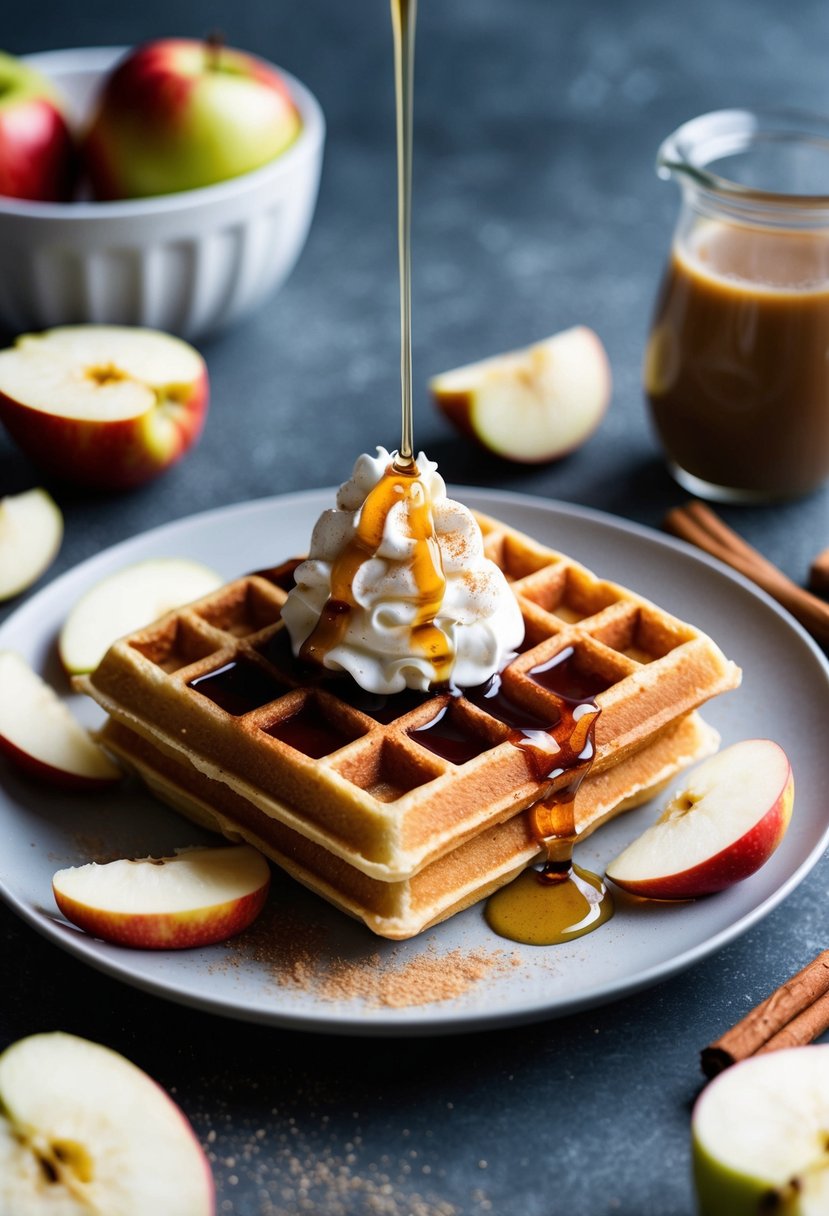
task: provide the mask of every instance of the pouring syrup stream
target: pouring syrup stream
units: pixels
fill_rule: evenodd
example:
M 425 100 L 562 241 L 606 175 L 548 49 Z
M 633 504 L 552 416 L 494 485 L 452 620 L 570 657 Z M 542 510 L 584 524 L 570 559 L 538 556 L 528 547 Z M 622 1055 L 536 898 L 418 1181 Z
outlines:
M 397 155 L 398 211 L 398 246 L 400 289 L 401 377 L 402 407 L 401 444 L 394 463 L 398 471 L 409 470 L 414 464 L 411 341 L 411 206 L 414 40 L 417 0 L 390 0 L 394 43 Z

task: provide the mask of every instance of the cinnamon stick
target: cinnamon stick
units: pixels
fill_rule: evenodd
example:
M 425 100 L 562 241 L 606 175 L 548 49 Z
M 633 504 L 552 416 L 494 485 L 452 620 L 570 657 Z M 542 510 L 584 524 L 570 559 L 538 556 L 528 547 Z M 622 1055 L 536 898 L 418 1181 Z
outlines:
M 829 547 L 817 555 L 811 564 L 810 569 L 809 586 L 812 591 L 823 596 L 829 595 Z
M 706 551 L 738 571 L 766 591 L 795 617 L 815 639 L 825 645 L 829 645 L 829 605 L 796 584 L 731 529 L 709 508 L 699 501 L 692 501 L 683 507 L 676 508 L 669 512 L 664 521 L 666 530 Z
M 775 991 L 736 1025 L 701 1052 L 701 1069 L 709 1079 L 732 1064 L 756 1054 L 792 1046 L 801 1046 L 812 1041 L 829 1028 L 829 950 L 826 950 Z

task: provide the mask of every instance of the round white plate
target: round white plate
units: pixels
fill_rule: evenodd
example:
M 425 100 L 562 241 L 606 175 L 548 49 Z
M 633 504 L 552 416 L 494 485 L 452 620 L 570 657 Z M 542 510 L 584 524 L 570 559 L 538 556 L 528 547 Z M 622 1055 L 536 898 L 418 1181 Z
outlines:
M 788 895 L 818 861 L 829 839 L 825 805 L 825 724 L 829 717 L 829 667 L 805 633 L 765 595 L 703 555 L 647 529 L 588 510 L 505 493 L 463 489 L 456 496 L 576 557 L 600 575 L 621 582 L 710 633 L 745 672 L 742 687 L 717 699 L 703 712 L 727 743 L 754 736 L 776 738 L 792 759 L 797 785 L 795 812 L 788 834 L 771 860 L 750 880 L 705 901 L 675 905 L 637 903 L 618 896 L 616 916 L 600 930 L 571 944 L 541 949 L 504 942 L 489 931 L 477 906 L 407 943 L 384 942 L 284 877 L 275 879 L 269 923 L 294 936 L 306 929 L 324 943 L 315 964 L 323 969 L 337 960 L 401 972 L 417 957 L 431 960 L 454 951 L 488 957 L 502 951 L 501 961 L 455 998 L 398 1008 L 357 997 L 321 995 L 312 984 L 282 984 L 267 951 L 230 945 L 185 952 L 146 952 L 123 949 L 92 939 L 62 922 L 51 899 L 51 876 L 56 868 L 104 856 L 155 854 L 209 838 L 134 786 L 95 798 L 64 795 L 28 782 L 4 765 L 0 777 L 0 815 L 3 821 L 0 894 L 29 924 L 79 959 L 152 993 L 230 1016 L 301 1029 L 359 1034 L 428 1034 L 497 1026 L 574 1012 L 653 984 L 717 950 L 758 921 Z M 0 627 L 0 648 L 15 648 L 69 697 L 55 651 L 56 636 L 70 604 L 95 581 L 125 564 L 153 556 L 187 556 L 208 564 L 228 578 L 305 551 L 313 522 L 334 497 L 331 491 L 316 491 L 223 508 L 164 526 L 105 551 L 61 577 L 27 602 Z M 581 864 L 598 871 L 654 817 L 652 806 L 621 817 L 579 846 Z M 97 707 L 76 696 L 71 705 L 88 725 L 99 721 Z

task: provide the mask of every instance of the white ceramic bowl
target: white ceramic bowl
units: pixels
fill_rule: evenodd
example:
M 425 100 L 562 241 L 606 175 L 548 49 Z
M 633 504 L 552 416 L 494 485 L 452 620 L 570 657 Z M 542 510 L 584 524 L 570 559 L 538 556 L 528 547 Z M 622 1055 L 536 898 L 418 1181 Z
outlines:
M 296 142 L 281 156 L 257 170 L 206 188 L 150 198 L 112 202 L 40 203 L 0 198 L 0 323 L 15 332 L 81 322 L 142 325 L 193 338 L 217 331 L 252 309 L 286 280 L 304 244 L 316 204 L 326 124 L 313 95 L 296 79 L 282 71 L 303 118 L 303 128 Z M 27 62 L 55 81 L 68 103 L 73 119 L 82 125 L 102 77 L 125 52 L 125 48 L 92 48 L 56 51 L 27 57 Z

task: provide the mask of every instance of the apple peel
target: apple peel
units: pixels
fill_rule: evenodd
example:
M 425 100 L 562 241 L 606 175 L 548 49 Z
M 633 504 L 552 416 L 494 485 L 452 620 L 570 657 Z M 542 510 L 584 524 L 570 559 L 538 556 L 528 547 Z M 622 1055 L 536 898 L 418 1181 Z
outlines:
M 122 859 L 100 865 L 95 863 L 60 870 L 53 876 L 53 893 L 60 911 L 75 925 L 94 936 L 119 945 L 143 949 L 184 949 L 210 945 L 238 934 L 248 927 L 264 908 L 270 882 L 270 868 L 265 858 L 248 844 L 220 847 L 179 849 L 173 856 L 160 858 Z

